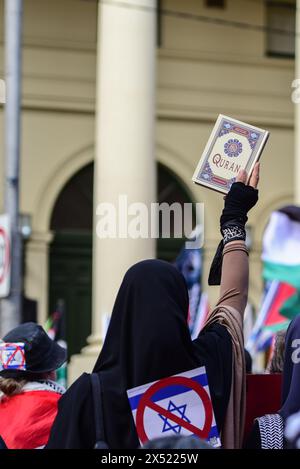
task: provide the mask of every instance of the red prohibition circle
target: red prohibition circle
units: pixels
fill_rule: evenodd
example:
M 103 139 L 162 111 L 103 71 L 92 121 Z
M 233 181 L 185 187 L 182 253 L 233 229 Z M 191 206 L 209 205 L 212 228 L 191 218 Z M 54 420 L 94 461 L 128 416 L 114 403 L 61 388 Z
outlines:
M 5 343 L 5 347 L 1 350 L 0 351 L 0 361 L 2 362 L 4 370 L 5 368 L 6 370 L 9 366 L 9 364 L 13 359 L 17 352 L 20 352 L 22 357 L 21 363 L 17 369 L 23 369 L 23 368 L 25 364 L 25 353 L 20 346 L 16 345 L 16 343 Z M 11 346 L 15 347 L 15 349 L 8 359 L 6 363 L 5 361 L 4 363 L 3 356 L 4 349 L 11 347 Z
M 4 241 L 4 259 L 3 270 L 1 274 L 0 275 L 0 285 L 4 280 L 6 275 L 9 267 L 10 261 L 10 246 L 9 239 L 4 229 L 0 227 L 0 238 L 2 237 Z
M 141 398 L 137 408 L 136 417 L 136 426 L 139 438 L 142 444 L 146 443 L 149 439 L 146 433 L 144 423 L 144 414 L 146 407 L 148 407 L 155 411 L 164 415 L 171 419 L 176 423 L 189 430 L 200 438 L 207 439 L 211 427 L 213 416 L 213 410 L 211 401 L 209 396 L 205 389 L 199 383 L 189 378 L 177 376 L 163 379 L 150 386 Z M 154 394 L 162 388 L 171 386 L 172 385 L 180 385 L 194 390 L 201 400 L 203 404 L 205 412 L 205 420 L 203 428 L 200 429 L 189 423 L 181 419 L 155 403 L 150 399 Z

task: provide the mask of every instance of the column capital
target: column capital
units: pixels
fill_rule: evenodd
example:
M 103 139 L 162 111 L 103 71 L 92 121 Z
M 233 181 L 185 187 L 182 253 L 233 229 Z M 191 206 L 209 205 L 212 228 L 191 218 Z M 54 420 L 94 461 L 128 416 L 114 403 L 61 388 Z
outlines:
M 53 240 L 54 234 L 53 232 L 49 231 L 42 232 L 38 231 L 33 231 L 28 241 L 28 244 L 48 244 Z

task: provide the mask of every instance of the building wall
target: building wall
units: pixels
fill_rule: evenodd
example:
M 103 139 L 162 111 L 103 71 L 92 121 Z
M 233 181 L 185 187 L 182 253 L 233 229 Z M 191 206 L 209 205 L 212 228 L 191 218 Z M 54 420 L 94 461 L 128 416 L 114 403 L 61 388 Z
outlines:
M 222 196 L 191 184 L 191 177 L 217 115 L 221 113 L 270 129 L 271 135 L 264 153 L 260 189 L 260 203 L 249 216 L 254 238 L 251 262 L 250 298 L 257 306 L 261 291 L 260 268 L 260 243 L 263 229 L 271 210 L 293 200 L 293 108 L 290 97 L 292 81 L 294 77 L 294 61 L 265 57 L 265 33 L 246 29 L 162 15 L 162 45 L 157 52 L 158 63 L 157 84 L 157 159 L 177 173 L 197 200 L 205 203 L 205 280 L 213 253 L 219 238 L 218 221 L 223 202 Z M 48 280 L 47 247 L 50 240 L 49 221 L 54 201 L 67 180 L 81 167 L 93 159 L 96 50 L 96 14 L 97 2 L 78 0 L 24 0 L 23 72 L 22 155 L 21 180 L 21 210 L 32 215 L 34 234 L 28 246 L 26 287 L 28 296 L 38 299 L 40 308 L 40 320 L 43 321 L 47 313 Z M 264 3 L 250 0 L 228 0 L 225 10 L 205 8 L 203 0 L 164 0 L 162 7 L 167 10 L 181 11 L 212 18 L 216 17 L 231 21 L 265 25 Z M 0 77 L 3 76 L 3 22 L 0 20 Z M 3 144 L 0 150 L 0 176 L 3 181 Z M 217 288 L 209 288 L 211 303 L 217 298 Z M 0 12 L 3 19 L 3 0 L 0 0 Z M 0 128 L 3 129 L 2 109 L 0 115 Z M 0 191 L 0 205 L 3 191 Z
M 175 152 L 176 157 L 168 159 L 182 176 L 185 183 L 192 188 L 195 199 L 205 203 L 205 279 L 219 237 L 218 218 L 223 202 L 222 197 L 203 188 L 191 185 L 190 179 L 217 115 L 222 113 L 271 130 L 271 136 L 264 152 L 260 188 L 260 202 L 250 215 L 249 222 L 252 229 L 253 247 L 251 255 L 250 299 L 257 307 L 262 289 L 260 257 L 262 233 L 270 212 L 277 207 L 293 201 L 293 106 L 291 100 L 291 84 L 294 77 L 294 60 L 265 57 L 266 33 L 210 23 L 176 18 L 166 14 L 162 23 L 162 47 L 158 53 L 158 142 L 169 149 L 170 153 Z M 186 12 L 211 18 L 215 17 L 234 22 L 244 22 L 256 25 L 265 25 L 265 11 L 264 2 L 230 0 L 224 10 L 205 8 L 197 0 L 166 0 L 163 4 L 165 9 Z M 212 303 L 217 299 L 218 289 L 214 287 L 209 289 Z

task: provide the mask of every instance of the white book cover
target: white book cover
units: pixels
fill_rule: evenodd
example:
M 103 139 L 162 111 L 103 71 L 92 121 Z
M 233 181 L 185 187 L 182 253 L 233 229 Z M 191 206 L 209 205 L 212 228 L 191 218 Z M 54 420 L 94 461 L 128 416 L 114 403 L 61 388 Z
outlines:
M 251 173 L 256 162 L 258 161 L 269 136 L 269 132 L 265 130 L 234 119 L 230 117 L 220 114 L 216 122 L 196 169 L 192 179 L 196 183 L 227 195 L 232 184 L 235 180 L 240 169 L 245 169 L 250 177 Z

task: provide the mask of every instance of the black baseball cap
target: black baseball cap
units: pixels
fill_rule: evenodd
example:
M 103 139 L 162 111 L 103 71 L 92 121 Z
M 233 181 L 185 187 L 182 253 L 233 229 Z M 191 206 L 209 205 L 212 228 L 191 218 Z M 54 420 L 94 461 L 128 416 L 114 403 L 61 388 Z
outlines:
M 24 376 L 28 373 L 37 373 L 37 374 L 50 372 L 59 368 L 67 359 L 67 353 L 65 349 L 52 340 L 41 326 L 32 322 L 27 322 L 18 326 L 5 335 L 2 340 L 7 343 L 24 343 L 24 347 L 26 366 L 26 370 L 19 370 L 5 369 L 0 372 L 0 376 L 5 377 L 9 377 Z

